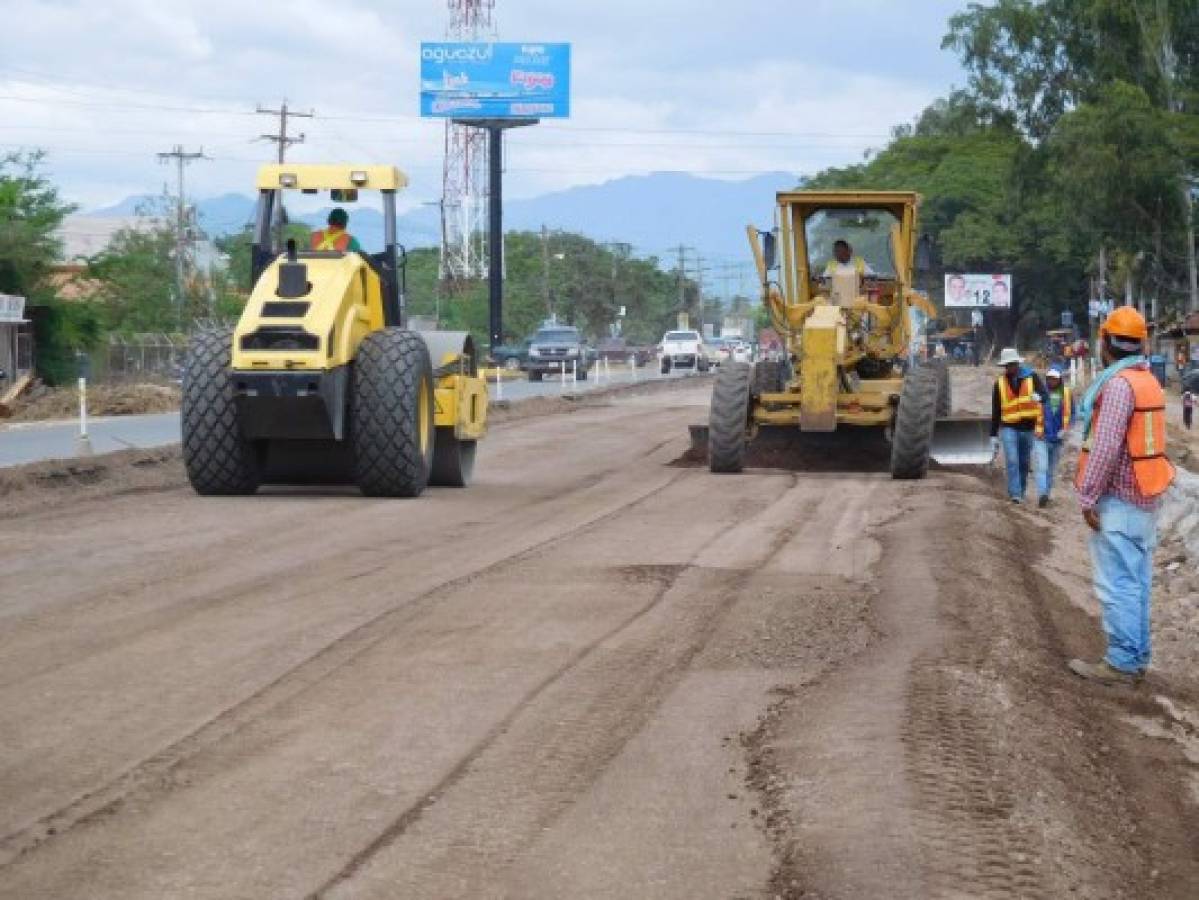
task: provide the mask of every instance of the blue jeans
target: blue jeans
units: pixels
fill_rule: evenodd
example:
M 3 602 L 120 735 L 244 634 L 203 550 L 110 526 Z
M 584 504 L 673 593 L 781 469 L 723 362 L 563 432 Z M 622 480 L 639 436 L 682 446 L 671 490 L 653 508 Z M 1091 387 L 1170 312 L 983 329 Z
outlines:
M 1007 488 L 1009 497 L 1023 499 L 1028 481 L 1034 440 L 1034 433 L 1030 430 L 1021 430 L 1003 425 L 1000 429 L 1000 437 L 1003 448 L 1007 479 Z
M 1101 605 L 1103 626 L 1107 637 L 1108 647 L 1105 660 L 1115 668 L 1129 673 L 1147 669 L 1150 659 L 1150 610 L 1153 569 L 1153 554 L 1157 541 L 1155 513 L 1140 508 L 1111 496 L 1105 496 L 1099 500 L 1100 531 L 1091 533 L 1090 547 L 1094 571 L 1095 590 Z
M 1063 444 L 1058 440 L 1052 442 L 1039 439 L 1035 441 L 1034 453 L 1036 480 L 1039 497 L 1050 497 Z

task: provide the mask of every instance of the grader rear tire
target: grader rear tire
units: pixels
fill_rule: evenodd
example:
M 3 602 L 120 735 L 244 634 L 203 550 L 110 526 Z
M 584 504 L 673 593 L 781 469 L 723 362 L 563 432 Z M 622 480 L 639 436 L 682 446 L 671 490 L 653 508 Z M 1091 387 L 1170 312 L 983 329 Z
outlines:
M 420 495 L 428 484 L 432 468 L 435 442 L 433 379 L 428 349 L 423 339 L 415 333 L 395 326 L 370 333 L 361 344 L 354 362 L 351 393 L 351 436 L 353 447 L 355 481 L 366 496 L 413 497 Z
M 434 486 L 457 487 L 465 487 L 471 482 L 476 455 L 477 441 L 461 440 L 454 436 L 454 428 L 438 427 L 437 432 L 431 474 L 429 483 Z
M 730 362 L 720 367 L 714 384 L 710 410 L 708 450 L 710 471 L 733 473 L 743 470 L 746 447 L 746 434 L 749 417 L 752 368 L 748 363 Z
M 937 374 L 938 390 L 936 416 L 940 418 L 951 415 L 953 409 L 950 373 L 947 362 L 943 359 L 933 361 L 930 365 Z
M 755 398 L 766 393 L 780 393 L 785 390 L 789 377 L 787 363 L 780 360 L 760 360 L 754 365 L 752 394 Z
M 243 436 L 239 422 L 231 372 L 232 329 L 202 329 L 191 341 L 183 370 L 181 408 L 182 455 L 188 479 L 196 492 L 202 495 L 253 495 L 260 483 L 260 469 L 256 446 Z
M 891 453 L 891 472 L 893 479 L 911 480 L 923 478 L 927 473 L 931 448 L 937 415 L 938 391 L 938 374 L 932 367 L 921 367 L 909 372 L 904 380 L 895 421 Z

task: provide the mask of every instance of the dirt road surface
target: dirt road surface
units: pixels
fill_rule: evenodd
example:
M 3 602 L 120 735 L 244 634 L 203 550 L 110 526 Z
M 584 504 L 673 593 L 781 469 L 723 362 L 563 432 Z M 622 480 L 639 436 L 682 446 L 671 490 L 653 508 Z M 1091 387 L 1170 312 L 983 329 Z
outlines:
M 1195 898 L 1199 886 L 1199 694 L 1192 673 L 1165 672 L 1137 691 L 1096 689 L 1069 676 L 1062 659 L 1099 650 L 1096 622 L 1069 592 L 1084 572 L 1046 565 L 1049 526 L 1002 503 L 995 477 L 935 470 L 924 483 L 899 483 L 873 471 L 751 472 L 728 477 L 680 464 L 688 425 L 706 418 L 707 386 L 602 400 L 492 429 L 470 490 L 434 490 L 418 501 L 367 500 L 347 491 L 272 491 L 252 498 L 202 499 L 189 493 L 170 454 L 129 462 L 129 479 L 48 475 L 0 524 L 0 898 L 393 898 L 1122 897 Z

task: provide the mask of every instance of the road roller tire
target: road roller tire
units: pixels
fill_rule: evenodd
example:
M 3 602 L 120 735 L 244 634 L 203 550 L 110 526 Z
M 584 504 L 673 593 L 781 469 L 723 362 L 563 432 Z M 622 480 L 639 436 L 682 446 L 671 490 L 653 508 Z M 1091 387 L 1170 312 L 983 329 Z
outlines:
M 244 437 L 240 426 L 231 369 L 233 330 L 216 328 L 199 331 L 191 340 L 183 370 L 181 408 L 181 428 L 182 454 L 187 476 L 195 491 L 202 495 L 252 495 L 260 485 L 260 466 L 256 445 Z
M 385 497 L 414 497 L 420 495 L 428 484 L 432 469 L 435 444 L 434 394 L 432 369 L 428 350 L 424 341 L 418 334 L 396 327 L 389 327 L 369 334 L 360 345 L 353 367 L 351 394 L 351 432 L 355 481 L 365 495 Z
M 437 429 L 431 475 L 429 483 L 435 486 L 465 488 L 472 479 L 477 446 L 477 440 L 461 440 L 455 437 L 453 428 L 441 427 Z

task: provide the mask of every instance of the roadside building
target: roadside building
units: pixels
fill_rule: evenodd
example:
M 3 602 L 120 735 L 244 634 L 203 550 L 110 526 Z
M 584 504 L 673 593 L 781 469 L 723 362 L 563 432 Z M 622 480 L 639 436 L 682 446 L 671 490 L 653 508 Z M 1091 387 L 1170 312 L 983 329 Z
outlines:
M 25 297 L 0 293 L 0 397 L 4 396 L 21 377 L 33 370 L 33 337 L 29 320 L 25 318 Z

